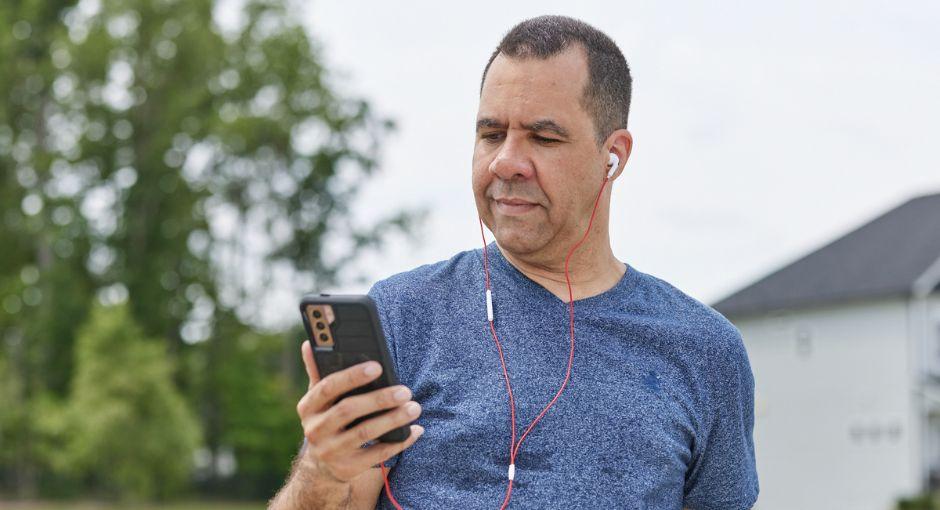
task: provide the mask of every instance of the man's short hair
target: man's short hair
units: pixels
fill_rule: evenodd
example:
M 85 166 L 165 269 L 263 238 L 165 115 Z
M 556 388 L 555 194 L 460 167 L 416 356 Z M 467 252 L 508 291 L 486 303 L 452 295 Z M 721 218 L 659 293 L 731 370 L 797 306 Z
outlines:
M 615 130 L 627 127 L 632 88 L 632 80 L 628 64 L 620 49 L 607 35 L 586 23 L 569 17 L 553 15 L 547 15 L 528 19 L 516 25 L 503 37 L 486 64 L 480 86 L 481 93 L 488 69 L 497 55 L 502 54 L 508 58 L 523 59 L 532 58 L 547 59 L 564 51 L 576 42 L 586 50 L 589 75 L 581 100 L 581 105 L 593 120 L 598 146 Z

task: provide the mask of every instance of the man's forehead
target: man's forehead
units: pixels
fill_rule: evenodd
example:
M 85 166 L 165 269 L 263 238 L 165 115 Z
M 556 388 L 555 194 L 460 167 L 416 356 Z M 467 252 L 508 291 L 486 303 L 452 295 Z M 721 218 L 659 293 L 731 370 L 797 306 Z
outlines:
M 573 47 L 548 59 L 530 58 L 520 59 L 497 56 L 490 67 L 481 92 L 477 120 L 490 119 L 506 125 L 520 123 L 531 124 L 546 120 L 561 126 L 578 122 L 573 118 L 584 115 L 582 100 L 587 74 L 586 56 L 583 51 Z
M 562 88 L 580 94 L 583 90 L 588 78 L 588 70 L 587 51 L 579 44 L 574 44 L 559 53 L 546 58 L 534 57 L 508 57 L 501 53 L 494 58 L 487 71 L 481 92 L 481 98 L 490 89 L 512 85 L 521 86 Z

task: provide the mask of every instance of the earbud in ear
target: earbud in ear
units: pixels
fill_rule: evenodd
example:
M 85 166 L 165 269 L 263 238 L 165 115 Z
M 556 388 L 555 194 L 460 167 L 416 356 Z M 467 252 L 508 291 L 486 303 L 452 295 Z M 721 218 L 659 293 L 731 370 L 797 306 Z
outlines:
M 615 153 L 611 152 L 609 155 L 609 162 L 608 160 L 609 169 L 607 175 L 608 179 L 612 177 L 617 170 L 619 166 L 619 157 Z

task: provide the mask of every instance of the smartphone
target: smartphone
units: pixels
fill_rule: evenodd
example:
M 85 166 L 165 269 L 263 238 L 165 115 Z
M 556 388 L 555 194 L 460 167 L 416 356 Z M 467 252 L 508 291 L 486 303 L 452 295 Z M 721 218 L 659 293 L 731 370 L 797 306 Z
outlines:
M 383 370 L 379 377 L 368 384 L 354 389 L 339 397 L 338 401 L 349 396 L 365 393 L 381 388 L 400 384 L 387 345 L 376 307 L 372 299 L 366 295 L 349 295 L 311 294 L 301 298 L 300 309 L 305 329 L 311 342 L 314 360 L 321 378 L 354 365 L 372 360 L 381 363 Z M 389 431 L 377 439 L 382 442 L 398 442 L 407 439 L 410 434 L 410 427 L 406 425 Z M 351 428 L 364 421 L 388 411 L 382 410 L 359 418 L 350 423 L 346 428 Z

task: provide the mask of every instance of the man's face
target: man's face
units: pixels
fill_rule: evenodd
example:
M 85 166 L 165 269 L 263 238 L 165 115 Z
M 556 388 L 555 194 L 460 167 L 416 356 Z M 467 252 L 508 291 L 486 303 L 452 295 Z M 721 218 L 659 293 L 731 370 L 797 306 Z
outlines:
M 516 254 L 530 254 L 545 249 L 550 253 L 562 246 L 568 248 L 574 244 L 586 228 L 596 195 L 604 177 L 607 157 L 596 143 L 593 121 L 582 108 L 581 99 L 588 74 L 586 57 L 583 49 L 576 45 L 549 59 L 510 59 L 500 55 L 495 58 L 488 71 L 481 93 L 474 150 L 472 183 L 478 213 L 501 245 Z

